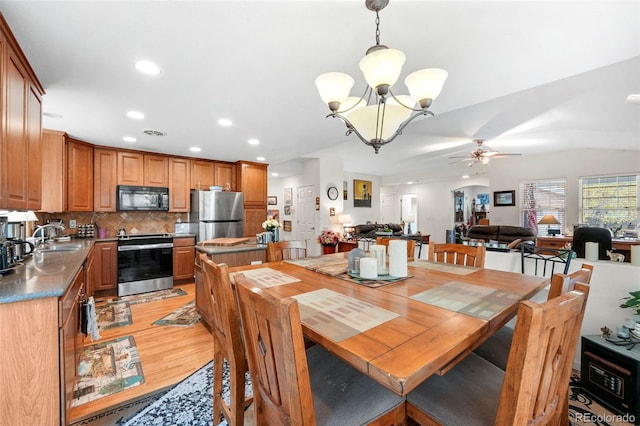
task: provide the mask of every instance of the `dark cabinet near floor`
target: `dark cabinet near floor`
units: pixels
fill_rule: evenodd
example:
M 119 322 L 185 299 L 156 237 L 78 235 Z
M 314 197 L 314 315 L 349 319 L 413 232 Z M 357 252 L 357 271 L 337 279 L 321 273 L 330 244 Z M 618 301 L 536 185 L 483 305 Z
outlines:
M 95 268 L 94 278 L 93 291 L 113 290 L 117 288 L 117 242 L 113 241 L 114 242 L 97 242 L 94 247 L 94 258 Z
M 174 281 L 183 280 L 190 280 L 194 278 L 195 243 L 195 237 L 176 237 L 173 241 L 174 246 L 173 249 L 173 277 Z

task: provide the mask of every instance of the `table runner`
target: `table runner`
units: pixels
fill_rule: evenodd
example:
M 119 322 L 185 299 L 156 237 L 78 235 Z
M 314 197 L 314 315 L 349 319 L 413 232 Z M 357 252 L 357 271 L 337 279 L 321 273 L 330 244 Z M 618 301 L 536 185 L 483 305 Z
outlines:
M 229 274 L 231 279 L 235 281 L 235 276 L 239 274 L 243 274 L 246 280 L 260 288 L 268 288 L 300 281 L 299 279 L 294 277 L 272 269 L 270 268 L 260 268 L 256 269 L 250 269 L 239 272 L 233 272 Z
M 322 256 L 318 257 L 285 260 L 285 262 L 296 265 L 301 266 L 313 271 L 327 275 L 336 276 L 345 273 L 347 269 L 348 259 L 344 258 L 336 258 L 329 256 Z
M 520 295 L 510 292 L 466 283 L 453 281 L 432 289 L 427 290 L 411 296 L 411 299 L 437 306 L 446 309 L 483 319 L 489 319 L 514 302 L 521 299 Z
M 302 323 L 334 341 L 339 342 L 384 323 L 399 316 L 399 314 L 376 307 L 366 302 L 326 289 L 321 289 L 293 296 L 299 303 Z
M 417 260 L 408 263 L 408 266 L 434 270 L 461 275 L 466 275 L 470 274 L 479 270 L 478 268 L 462 265 L 451 264 L 426 260 Z

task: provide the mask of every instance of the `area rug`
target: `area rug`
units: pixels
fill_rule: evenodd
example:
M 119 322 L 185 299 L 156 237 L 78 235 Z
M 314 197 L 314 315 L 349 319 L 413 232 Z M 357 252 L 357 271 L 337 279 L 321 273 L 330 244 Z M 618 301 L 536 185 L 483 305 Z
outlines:
M 119 426 L 124 424 L 126 420 L 132 417 L 167 393 L 168 389 L 163 390 L 128 401 L 114 408 L 107 409 L 102 412 L 79 419 L 68 425 L 70 426 Z
M 144 377 L 134 337 L 130 336 L 124 336 L 119 338 L 99 343 L 85 347 L 78 368 L 78 379 L 74 391 L 74 398 L 71 406 L 77 406 L 144 383 Z
M 634 424 L 627 420 L 636 421 L 637 420 L 610 410 L 606 408 L 595 400 L 580 387 L 580 371 L 574 369 L 569 384 L 569 421 L 572 426 L 628 426 Z
M 181 288 L 173 288 L 171 289 L 161 290 L 152 292 L 133 295 L 119 297 L 117 300 L 120 301 L 127 301 L 131 304 L 135 304 L 151 302 L 179 296 L 183 296 L 189 294 Z
M 213 410 L 212 400 L 213 396 L 213 362 L 210 362 L 170 390 L 160 398 L 124 423 L 127 426 L 145 426 L 153 424 L 162 425 L 206 426 L 212 424 Z M 223 397 L 228 404 L 229 398 L 229 377 L 228 366 L 225 361 L 223 373 Z M 250 376 L 247 372 L 246 378 L 245 395 L 252 396 L 252 389 Z M 227 426 L 227 421 L 214 422 L 221 426 Z
M 130 307 L 128 302 L 112 302 L 102 305 L 96 306 L 95 310 L 96 314 L 96 320 L 99 330 L 104 330 L 128 325 L 132 323 L 132 317 Z
M 191 326 L 200 320 L 201 317 L 196 308 L 195 301 L 192 301 L 169 314 L 153 323 L 153 325 L 187 327 Z

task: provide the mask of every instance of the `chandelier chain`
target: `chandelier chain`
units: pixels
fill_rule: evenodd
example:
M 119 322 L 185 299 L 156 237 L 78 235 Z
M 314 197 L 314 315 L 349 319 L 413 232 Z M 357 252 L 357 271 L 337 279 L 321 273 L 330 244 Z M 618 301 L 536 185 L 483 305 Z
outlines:
M 378 11 L 376 11 L 376 21 L 375 19 L 376 27 L 376 45 L 380 45 L 380 31 L 379 26 L 380 22 L 379 15 Z

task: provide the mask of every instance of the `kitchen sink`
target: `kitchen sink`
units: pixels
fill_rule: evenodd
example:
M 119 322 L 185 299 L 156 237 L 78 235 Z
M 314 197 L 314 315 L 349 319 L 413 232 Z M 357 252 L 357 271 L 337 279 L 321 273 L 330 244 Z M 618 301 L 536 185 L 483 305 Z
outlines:
M 61 245 L 46 245 L 43 247 L 36 250 L 38 252 L 55 252 L 74 251 L 78 251 L 81 247 L 81 245 L 67 244 L 63 244 Z

